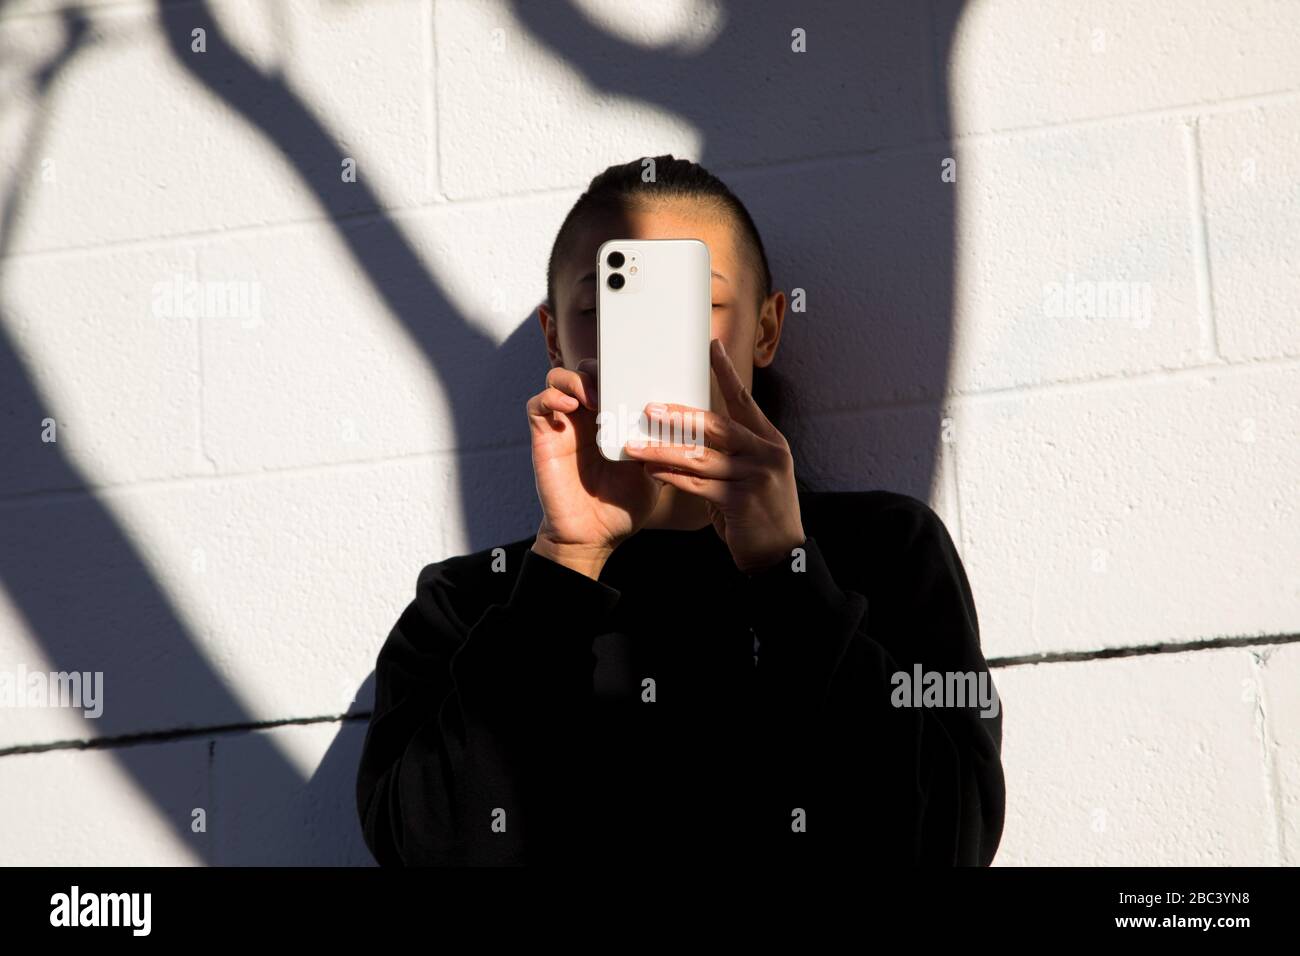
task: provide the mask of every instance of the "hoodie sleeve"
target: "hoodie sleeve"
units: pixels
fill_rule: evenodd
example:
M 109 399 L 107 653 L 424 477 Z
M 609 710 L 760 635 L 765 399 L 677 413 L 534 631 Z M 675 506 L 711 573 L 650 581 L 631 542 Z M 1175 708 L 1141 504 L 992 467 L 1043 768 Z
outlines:
M 864 521 L 861 515 L 841 515 L 836 528 L 852 529 L 836 551 L 834 576 L 818 541 L 807 538 L 802 557 L 749 576 L 751 625 L 759 642 L 757 673 L 772 778 L 764 789 L 775 855 L 789 862 L 863 861 L 927 865 L 990 865 L 1001 839 L 1006 788 L 1000 756 L 1002 712 L 981 648 L 975 606 L 966 574 L 947 530 L 936 514 L 921 501 L 902 495 Z M 929 672 L 938 672 L 954 691 L 941 706 L 919 706 Z
M 567 727 L 591 695 L 594 658 L 591 645 L 602 621 L 619 599 L 619 591 L 528 550 L 524 552 L 509 599 L 489 604 L 488 563 L 467 564 L 463 557 L 428 566 L 421 574 L 415 599 L 403 612 L 380 651 L 375 667 L 375 702 L 358 771 L 356 798 L 365 841 L 380 865 L 524 865 L 546 839 L 563 799 L 557 788 L 566 777 L 556 766 Z M 546 773 L 532 756 L 547 753 Z

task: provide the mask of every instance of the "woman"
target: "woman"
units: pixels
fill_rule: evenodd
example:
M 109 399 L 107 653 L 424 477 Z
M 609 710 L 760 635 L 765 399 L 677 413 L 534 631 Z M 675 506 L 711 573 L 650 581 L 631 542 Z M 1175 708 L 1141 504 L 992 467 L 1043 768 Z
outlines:
M 773 288 L 763 244 L 747 210 L 727 187 L 697 164 L 661 155 L 647 183 L 640 160 L 605 170 L 573 207 L 555 239 L 539 319 L 552 368 L 526 408 L 542 521 L 532 538 L 430 565 L 377 658 L 375 703 L 358 775 L 358 808 L 367 844 L 381 865 L 709 862 L 990 864 L 1001 837 L 1005 796 L 1001 762 L 1001 710 L 912 692 L 903 686 L 924 671 L 988 680 L 969 583 L 946 528 L 930 508 L 914 498 L 889 492 L 813 493 L 796 480 L 789 444 L 776 426 L 773 399 L 752 397 L 777 352 L 785 311 L 785 294 Z M 706 454 L 667 441 L 629 450 L 634 461 L 609 462 L 595 448 L 595 255 L 607 238 L 696 237 L 708 244 L 713 265 L 712 400 L 704 414 Z

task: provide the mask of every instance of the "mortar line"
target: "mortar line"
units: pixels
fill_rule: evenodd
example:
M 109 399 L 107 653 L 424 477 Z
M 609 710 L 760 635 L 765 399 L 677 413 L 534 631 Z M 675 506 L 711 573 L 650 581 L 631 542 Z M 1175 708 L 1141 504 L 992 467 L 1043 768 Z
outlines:
M 68 488 L 29 490 L 0 496 L 0 511 L 11 505 L 20 505 L 48 500 L 74 499 L 139 490 L 173 490 L 224 480 L 241 482 L 284 478 L 322 476 L 337 472 L 363 471 L 388 465 L 401 465 L 427 459 L 431 462 L 453 457 L 456 461 L 489 456 L 507 451 L 529 448 L 528 440 L 474 448 L 460 452 L 454 449 L 415 452 L 368 459 L 359 459 L 253 471 L 210 473 L 152 478 L 134 481 L 87 485 Z
M 1199 118 L 1193 117 L 1184 128 L 1184 140 L 1188 169 L 1187 176 L 1191 222 L 1191 238 L 1198 303 L 1198 311 L 1202 358 L 1221 360 L 1214 300 L 1207 218 L 1205 208 L 1203 154 Z
M 1093 389 L 1119 388 L 1129 384 L 1143 385 L 1193 377 L 1208 370 L 1225 375 L 1247 372 L 1251 370 L 1300 366 L 1300 357 L 1285 356 L 1237 362 L 1190 366 L 1177 369 L 1156 369 L 1130 375 L 1118 375 L 1101 378 L 1005 387 L 975 392 L 952 392 L 941 396 L 809 411 L 804 413 L 804 421 L 814 423 L 901 410 L 980 404 L 984 401 L 1002 401 L 1017 397 L 1038 398 Z M 0 495 L 0 510 L 12 503 L 24 503 L 51 498 L 84 496 L 135 489 L 170 489 L 215 480 L 272 480 L 279 477 L 306 477 L 349 469 L 364 469 L 390 464 L 406 463 L 423 459 L 436 460 L 450 456 L 456 459 L 482 457 L 528 447 L 528 440 L 512 440 L 464 449 L 448 448 L 366 458 L 240 471 L 146 478 L 119 482 L 97 483 L 62 489 L 34 489 Z
M 185 231 L 158 237 L 133 237 L 83 245 L 13 252 L 0 260 L 4 262 L 137 250 L 147 251 L 184 242 L 203 241 L 227 237 L 243 238 L 312 226 L 366 225 L 377 220 L 395 222 L 400 218 L 413 217 L 429 211 L 454 207 L 461 209 L 553 198 L 567 198 L 582 190 L 582 184 L 576 183 L 521 191 L 454 198 L 443 195 L 440 188 L 437 201 L 387 205 L 335 215 L 317 215 L 271 223 L 240 224 L 222 228 Z M 720 175 L 773 171 L 790 172 L 851 161 L 929 152 L 966 143 L 996 142 L 1000 138 L 1023 138 L 1034 133 L 1050 133 L 1076 128 L 1083 129 L 1145 119 L 1185 119 L 1192 115 L 1210 115 L 1241 110 L 1249 107 L 1300 99 L 1300 90 L 1288 89 L 1224 100 L 1187 104 L 1044 125 L 971 133 L 752 164 L 719 164 L 715 171 Z
M 349 713 L 305 718 L 288 718 L 146 732 L 98 738 L 85 738 L 0 748 L 0 757 L 14 756 L 63 750 L 104 750 L 144 744 L 160 743 L 272 729 L 287 726 L 299 726 L 365 720 L 370 719 L 370 710 Z
M 946 65 L 940 59 L 935 0 L 926 0 L 922 28 L 923 38 L 922 51 L 925 61 L 921 74 L 925 88 L 923 92 L 927 134 L 931 140 L 951 140 L 951 113 L 948 102 Z
M 1287 858 L 1286 831 L 1284 820 L 1284 797 L 1275 753 L 1269 744 L 1269 711 L 1266 691 L 1265 672 L 1269 654 L 1252 653 L 1252 667 L 1256 676 L 1256 694 L 1255 699 L 1256 727 L 1262 752 L 1264 773 L 1265 797 L 1272 811 L 1280 865 L 1285 865 Z
M 423 103 L 427 127 L 430 139 L 426 160 L 426 196 L 433 197 L 440 204 L 447 202 L 441 187 L 441 180 L 443 164 L 442 143 L 439 126 L 441 113 L 438 95 L 438 71 L 437 48 L 435 37 L 436 0 L 427 0 L 423 9 L 424 42 L 426 74 L 423 92 Z
M 100 738 L 78 739 L 0 748 L 0 758 L 63 750 L 102 750 L 149 743 L 167 742 L 265 730 L 291 726 L 369 721 L 374 711 L 357 711 L 341 714 L 302 718 L 292 718 L 157 731 Z M 1062 652 L 987 659 L 990 669 L 1033 664 L 1073 662 L 1164 653 L 1184 653 L 1208 650 L 1300 643 L 1300 633 L 1279 635 L 1221 637 L 1177 644 L 1157 644 L 1074 652 Z
M 986 659 L 990 668 L 997 668 L 1056 663 L 1069 663 L 1160 654 L 1172 654 L 1231 648 L 1242 648 L 1300 643 L 1300 633 L 1272 635 L 1225 636 L 1182 642 L 1168 642 L 1080 651 L 1045 652 L 1038 654 L 1010 656 Z
M 198 384 L 196 399 L 196 426 L 198 451 L 201 462 L 206 462 L 213 476 L 221 472 L 218 463 L 208 452 L 206 445 L 205 387 L 206 380 L 204 358 L 204 316 L 199 316 L 194 320 L 197 360 Z M 198 249 L 191 247 L 191 266 L 197 282 L 201 285 L 203 281 L 202 260 Z
M 1022 396 L 1035 398 L 1086 391 L 1093 389 L 1121 388 L 1130 383 L 1141 385 L 1174 381 L 1207 372 L 1230 374 L 1255 369 L 1266 369 L 1300 365 L 1300 356 L 1289 355 L 1232 362 L 1220 361 L 1173 368 L 1148 369 L 1139 372 L 1110 374 L 1098 377 L 999 386 L 977 390 L 953 390 L 943 394 L 856 405 L 808 410 L 804 416 L 809 420 L 830 419 L 872 412 L 927 408 L 942 404 L 975 404 L 987 401 L 1001 401 Z
M 968 554 L 963 514 L 962 501 L 962 494 L 959 476 L 959 438 L 955 438 L 945 446 L 949 451 L 949 462 L 945 470 L 950 472 L 949 477 L 954 505 L 957 528 L 957 541 L 961 544 L 964 554 Z M 954 417 L 953 424 L 954 430 L 958 427 Z

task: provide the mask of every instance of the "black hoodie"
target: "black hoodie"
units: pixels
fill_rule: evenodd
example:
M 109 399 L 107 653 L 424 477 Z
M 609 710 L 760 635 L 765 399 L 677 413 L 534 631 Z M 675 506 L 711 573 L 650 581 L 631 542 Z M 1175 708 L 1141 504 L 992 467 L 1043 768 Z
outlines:
M 432 564 L 420 573 L 416 593 L 377 656 L 375 699 L 357 780 L 357 804 L 366 843 L 382 865 L 538 865 L 746 863 L 989 865 L 1000 842 L 1004 813 L 1000 701 L 923 697 L 915 678 L 937 671 L 952 689 L 992 683 L 980 646 L 975 606 L 962 564 L 944 524 L 926 504 L 903 494 L 872 492 L 799 494 L 806 540 L 800 553 L 752 576 L 741 573 L 711 525 L 695 531 L 643 529 L 616 548 L 597 581 L 530 551 L 533 538 Z

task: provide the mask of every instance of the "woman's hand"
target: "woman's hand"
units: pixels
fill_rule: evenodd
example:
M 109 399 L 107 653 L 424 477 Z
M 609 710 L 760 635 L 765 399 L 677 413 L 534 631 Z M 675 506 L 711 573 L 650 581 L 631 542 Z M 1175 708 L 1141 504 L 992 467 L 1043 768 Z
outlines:
M 546 378 L 547 388 L 527 401 L 527 415 L 530 427 L 533 466 L 543 518 L 532 550 L 595 578 L 617 545 L 639 529 L 652 512 L 662 488 L 636 461 L 610 462 L 596 448 L 597 360 L 583 359 L 575 370 L 553 366 Z
M 806 540 L 801 518 L 792 455 L 783 435 L 762 412 L 734 368 L 719 339 L 710 343 L 710 358 L 730 415 L 674 404 L 647 406 L 652 433 L 669 440 L 640 445 L 628 442 L 627 453 L 643 463 L 647 474 L 707 501 L 715 530 L 727 545 L 738 568 L 748 574 L 777 564 Z M 670 423 L 694 442 L 672 442 Z M 693 426 L 681 427 L 688 417 Z

